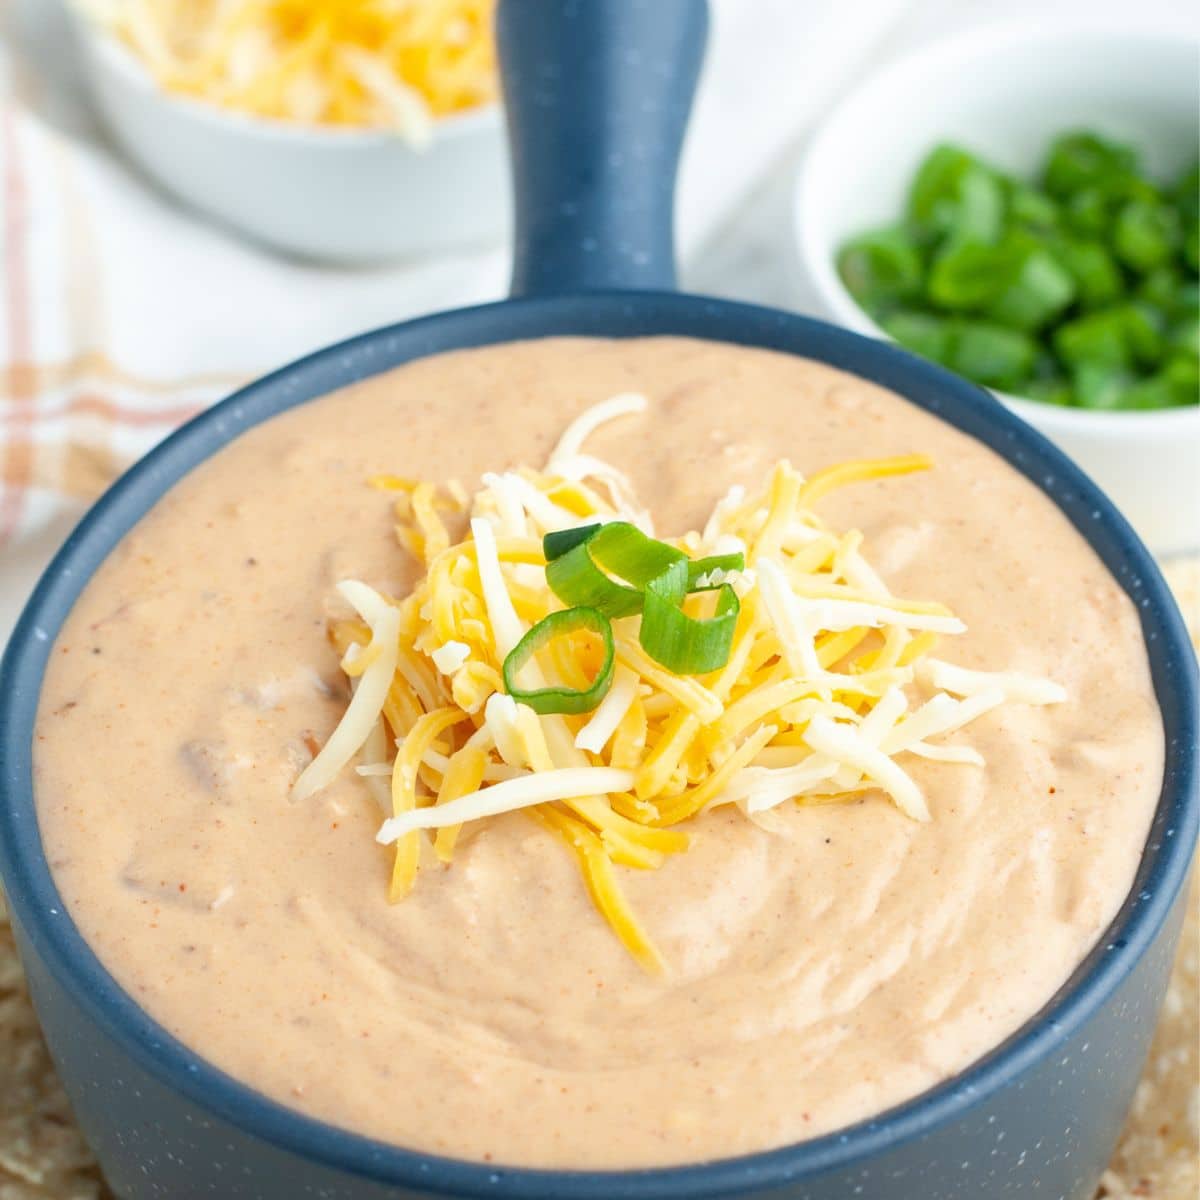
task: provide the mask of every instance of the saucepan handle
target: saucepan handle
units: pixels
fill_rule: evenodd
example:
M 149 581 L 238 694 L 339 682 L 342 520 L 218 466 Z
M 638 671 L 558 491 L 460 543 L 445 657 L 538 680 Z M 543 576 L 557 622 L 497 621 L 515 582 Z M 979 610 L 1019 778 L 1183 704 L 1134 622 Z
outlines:
M 495 23 L 508 120 L 515 193 L 514 296 L 609 288 L 668 289 L 675 287 L 673 207 L 678 160 L 705 45 L 708 21 L 707 0 L 500 0 Z

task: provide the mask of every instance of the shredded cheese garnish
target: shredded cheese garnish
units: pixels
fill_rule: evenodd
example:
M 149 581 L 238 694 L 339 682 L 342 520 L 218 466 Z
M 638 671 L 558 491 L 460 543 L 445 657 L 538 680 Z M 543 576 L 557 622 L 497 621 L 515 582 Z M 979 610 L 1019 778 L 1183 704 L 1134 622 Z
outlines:
M 646 398 L 630 393 L 587 409 L 564 433 L 545 468 L 484 475 L 475 495 L 388 475 L 372 481 L 393 497 L 401 545 L 420 559 L 426 573 L 407 598 L 389 599 L 359 581 L 339 585 L 360 619 L 336 622 L 329 631 L 353 693 L 341 722 L 293 788 L 299 800 L 332 782 L 361 748 L 358 772 L 389 812 L 376 837 L 393 854 L 390 896 L 398 901 L 420 881 L 422 839 L 431 839 L 436 861 L 452 864 L 460 828 L 521 811 L 571 847 L 594 905 L 635 959 L 650 971 L 666 962 L 622 894 L 617 866 L 652 871 L 688 846 L 687 828 L 708 810 L 730 804 L 757 822 L 778 806 L 862 802 L 876 796 L 916 822 L 937 818 L 904 758 L 970 768 L 984 765 L 977 748 L 937 742 L 1005 704 L 1055 704 L 1067 696 L 1049 679 L 968 669 L 930 656 L 938 638 L 964 633 L 965 625 L 939 602 L 894 596 L 866 556 L 861 532 L 831 530 L 811 506 L 835 487 L 930 469 L 923 456 L 837 464 L 807 479 L 782 461 L 758 494 L 735 488 L 717 502 L 705 527 L 667 541 L 690 557 L 744 552 L 746 566 L 729 578 L 742 602 L 725 666 L 703 677 L 677 676 L 654 660 L 639 643 L 637 615 L 613 623 L 616 664 L 611 688 L 591 713 L 540 715 L 504 692 L 503 661 L 532 626 L 563 606 L 546 582 L 541 539 L 546 533 L 619 519 L 650 526 L 629 482 L 617 469 L 582 452 L 585 441 L 601 424 L 645 411 Z M 524 663 L 514 689 L 577 688 L 596 673 L 596 641 L 580 633 L 559 637 Z
M 498 93 L 492 30 L 493 0 L 76 0 L 84 12 L 130 47 L 164 89 L 252 115 L 307 124 L 393 129 L 418 146 L 429 142 L 435 119 L 492 102 Z
M 639 689 L 638 675 L 624 666 L 617 666 L 612 687 L 585 725 L 575 736 L 574 744 L 579 749 L 598 755 L 602 753 L 637 698 Z
M 377 835 L 377 842 L 387 845 L 418 829 L 438 829 L 545 803 L 586 797 L 590 795 L 624 791 L 632 785 L 632 773 L 611 768 L 585 767 L 546 770 L 498 783 L 464 795 L 446 804 L 424 809 L 406 809 L 383 823 Z
M 300 775 L 292 789 L 292 800 L 301 801 L 331 783 L 368 740 L 381 716 L 398 665 L 400 629 L 400 613 L 377 593 L 358 581 L 345 581 L 338 586 L 342 597 L 355 608 L 371 629 L 371 640 L 364 653 L 373 655 L 373 660 L 363 673 L 343 718 L 320 752 Z
M 470 656 L 470 646 L 463 642 L 451 639 L 430 653 L 430 658 L 443 676 L 453 676 Z
M 975 671 L 934 659 L 927 659 L 921 665 L 919 675 L 928 685 L 959 696 L 972 697 L 995 690 L 1000 693 L 1005 701 L 1036 705 L 1059 703 L 1067 699 L 1065 689 L 1052 681 L 1025 676 L 1014 672 L 991 672 Z

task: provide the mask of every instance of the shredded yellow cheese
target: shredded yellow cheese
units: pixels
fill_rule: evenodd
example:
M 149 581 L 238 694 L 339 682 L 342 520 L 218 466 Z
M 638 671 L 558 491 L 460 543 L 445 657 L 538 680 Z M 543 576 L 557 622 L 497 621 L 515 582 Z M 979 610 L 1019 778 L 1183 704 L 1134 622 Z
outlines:
M 432 838 L 436 861 L 452 864 L 461 827 L 522 811 L 571 847 L 590 898 L 630 954 L 649 971 L 663 969 L 665 959 L 621 893 L 618 867 L 653 871 L 689 846 L 686 828 L 714 806 L 735 805 L 754 821 L 781 804 L 846 804 L 877 796 L 914 821 L 935 817 L 903 757 L 978 767 L 984 760 L 971 745 L 935 743 L 1005 703 L 1051 704 L 1066 698 L 1058 684 L 1014 673 L 971 670 L 929 656 L 939 638 L 959 635 L 966 627 L 943 604 L 894 596 L 867 559 L 861 532 L 830 530 L 812 506 L 836 486 L 924 471 L 932 465 L 921 456 L 837 464 L 806 479 L 785 461 L 778 464 L 760 494 L 734 489 L 717 503 L 704 528 L 670 540 L 688 556 L 744 551 L 747 565 L 729 579 L 742 602 L 726 666 L 706 677 L 678 677 L 651 659 L 639 643 L 636 616 L 613 624 L 617 664 L 611 689 L 591 714 L 540 716 L 504 692 L 501 670 L 505 658 L 533 623 L 562 607 L 546 582 L 541 537 L 552 530 L 622 518 L 650 528 L 628 481 L 613 467 L 582 452 L 585 440 L 603 424 L 644 411 L 646 398 L 629 393 L 589 409 L 564 433 L 545 468 L 485 475 L 475 496 L 391 475 L 372 482 L 403 501 L 397 511 L 401 544 L 426 570 L 410 596 L 394 601 L 353 580 L 340 587 L 360 619 L 334 622 L 330 634 L 353 692 L 344 717 L 293 789 L 299 799 L 328 784 L 362 747 L 362 778 L 377 791 L 390 774 L 389 814 L 376 835 L 392 854 L 391 899 L 400 900 L 419 880 L 422 838 Z M 593 641 L 559 638 L 522 667 L 521 687 L 582 686 L 597 670 Z M 440 513 L 449 507 L 467 516 L 466 533 L 458 542 Z
M 395 129 L 419 145 L 429 140 L 434 119 L 493 102 L 498 92 L 492 29 L 494 0 L 76 0 L 87 15 L 114 33 L 138 56 L 165 89 L 256 116 L 309 124 Z

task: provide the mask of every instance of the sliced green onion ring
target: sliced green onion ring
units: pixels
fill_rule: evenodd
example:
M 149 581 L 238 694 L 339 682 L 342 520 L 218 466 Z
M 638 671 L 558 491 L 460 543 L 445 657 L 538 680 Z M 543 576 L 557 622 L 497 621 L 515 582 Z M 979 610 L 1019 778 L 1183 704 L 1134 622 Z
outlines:
M 635 614 L 642 609 L 644 588 L 673 564 L 687 562 L 684 553 L 650 537 L 629 522 L 618 521 L 600 525 L 587 539 L 562 552 L 562 533 L 578 534 L 578 530 L 564 531 L 542 539 L 547 558 L 546 577 L 551 589 L 564 604 L 592 608 L 613 619 Z M 548 546 L 549 539 L 557 536 L 559 540 Z
M 507 656 L 503 664 L 503 677 L 506 690 L 513 699 L 544 715 L 557 713 L 576 714 L 589 712 L 596 708 L 607 693 L 612 683 L 614 670 L 614 643 L 611 625 L 607 617 L 593 608 L 575 607 L 549 614 L 530 629 Z M 590 631 L 601 639 L 604 649 L 604 658 L 600 669 L 590 686 L 584 690 L 562 687 L 549 687 L 529 690 L 523 689 L 516 682 L 518 674 L 532 656 L 556 638 L 569 635 L 580 630 Z
M 551 532 L 543 537 L 543 550 L 547 563 L 551 562 L 589 540 L 601 527 L 600 522 Z
M 744 571 L 745 567 L 744 553 L 739 552 L 722 555 L 717 555 L 688 561 L 687 592 L 713 590 L 723 585 L 725 581 L 717 582 L 699 582 L 704 576 L 711 576 L 715 572 L 726 574 Z
M 640 632 L 641 645 L 650 657 L 677 675 L 703 674 L 722 668 L 728 661 L 740 605 L 737 595 L 729 584 L 720 584 L 715 614 L 712 618 L 701 619 L 689 617 L 680 609 L 688 587 L 688 567 L 686 561 L 677 561 L 646 585 Z

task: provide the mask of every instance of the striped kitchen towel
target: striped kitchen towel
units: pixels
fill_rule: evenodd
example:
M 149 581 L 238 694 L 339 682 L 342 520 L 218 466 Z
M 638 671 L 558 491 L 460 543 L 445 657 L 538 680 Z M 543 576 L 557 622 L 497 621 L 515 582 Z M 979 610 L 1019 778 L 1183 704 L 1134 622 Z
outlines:
M 334 271 L 282 262 L 190 217 L 146 185 L 101 146 L 63 131 L 32 106 L 10 100 L 0 110 L 0 551 L 37 536 L 63 511 L 77 512 L 126 465 L 184 420 L 256 374 L 329 341 L 399 318 L 500 294 L 505 271 L 503 251 L 377 271 Z
M 18 590 L 13 557 L 33 540 L 58 541 L 65 517 L 74 515 L 125 465 L 181 421 L 256 374 L 341 337 L 412 315 L 501 296 L 507 274 L 507 253 L 500 248 L 366 270 L 327 269 L 282 260 L 200 220 L 158 193 L 121 159 L 96 127 L 58 0 L 7 0 L 0 14 L 0 644 L 6 631 L 5 590 Z M 683 168 L 679 233 L 684 255 L 702 244 L 735 212 L 747 191 L 917 0 L 820 0 L 798 8 L 792 0 L 713 0 L 714 29 Z

